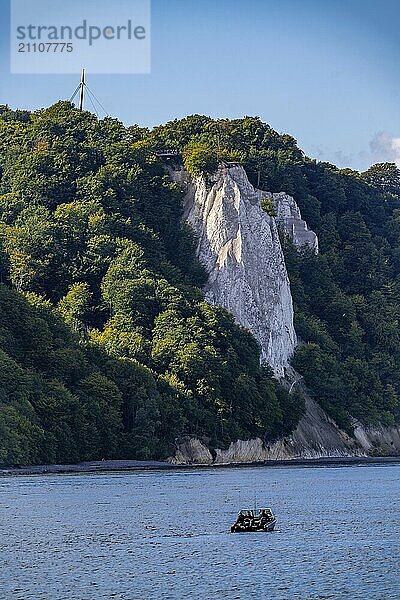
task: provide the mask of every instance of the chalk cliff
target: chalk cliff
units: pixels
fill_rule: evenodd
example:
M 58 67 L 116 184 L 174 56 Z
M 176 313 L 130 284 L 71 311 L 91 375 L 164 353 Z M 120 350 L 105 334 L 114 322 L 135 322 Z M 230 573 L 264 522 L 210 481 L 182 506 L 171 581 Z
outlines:
M 377 425 L 368 427 L 357 421 L 353 421 L 354 432 L 354 436 L 361 448 L 369 455 L 373 454 L 378 455 L 400 455 L 400 426 L 398 425 L 389 426 Z
M 294 330 L 292 300 L 287 272 L 275 220 L 261 209 L 260 198 L 262 193 L 251 185 L 243 168 L 239 166 L 221 166 L 214 175 L 200 176 L 193 181 L 187 180 L 187 192 L 185 200 L 185 217 L 196 233 L 199 241 L 198 254 L 209 275 L 205 290 L 207 301 L 223 307 L 232 312 L 239 324 L 251 330 L 261 347 L 262 360 L 270 364 L 277 376 L 283 376 L 296 344 L 296 335 Z

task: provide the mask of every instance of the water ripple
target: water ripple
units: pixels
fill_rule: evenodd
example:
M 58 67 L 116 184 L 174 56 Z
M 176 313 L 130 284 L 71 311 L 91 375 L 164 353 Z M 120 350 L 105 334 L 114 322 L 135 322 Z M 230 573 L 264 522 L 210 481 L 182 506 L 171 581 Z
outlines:
M 20 477 L 9 477 L 0 479 L 0 514 L 2 535 L 0 539 L 0 596 L 1 600 L 193 600 L 215 599 L 234 600 L 260 599 L 273 600 L 400 600 L 398 563 L 400 526 L 398 495 L 400 487 L 400 465 L 392 464 L 384 467 L 364 466 L 325 468 L 257 468 L 187 471 Z M 238 508 L 253 507 L 255 495 L 261 504 L 272 505 L 278 517 L 278 529 L 272 534 L 228 534 Z

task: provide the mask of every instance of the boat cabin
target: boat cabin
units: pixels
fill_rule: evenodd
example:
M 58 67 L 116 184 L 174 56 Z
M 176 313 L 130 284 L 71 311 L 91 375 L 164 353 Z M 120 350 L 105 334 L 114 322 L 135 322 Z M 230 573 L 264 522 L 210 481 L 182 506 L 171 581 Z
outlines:
M 274 514 L 270 508 L 260 508 L 257 512 L 252 510 L 243 510 L 239 511 L 236 522 L 232 525 L 231 530 L 232 533 L 237 532 L 273 531 L 276 521 Z

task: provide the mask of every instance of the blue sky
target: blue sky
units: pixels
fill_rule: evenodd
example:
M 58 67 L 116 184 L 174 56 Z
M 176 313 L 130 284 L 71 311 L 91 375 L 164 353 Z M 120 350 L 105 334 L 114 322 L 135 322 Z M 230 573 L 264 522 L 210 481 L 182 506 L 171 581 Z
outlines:
M 195 113 L 201 113 L 217 117 L 238 117 L 246 115 L 258 115 L 278 131 L 290 133 L 309 156 L 362 170 L 380 160 L 396 160 L 400 164 L 400 2 L 393 0 L 152 0 L 152 69 L 149 75 L 88 75 L 88 83 L 110 113 L 124 122 L 150 126 Z M 11 75 L 9 65 L 9 9 L 7 0 L 0 0 L 1 39 L 0 44 L 0 103 L 7 103 L 12 107 L 36 109 L 70 97 L 78 81 L 78 75 Z M 118 11 L 118 0 L 113 0 L 113 10 Z

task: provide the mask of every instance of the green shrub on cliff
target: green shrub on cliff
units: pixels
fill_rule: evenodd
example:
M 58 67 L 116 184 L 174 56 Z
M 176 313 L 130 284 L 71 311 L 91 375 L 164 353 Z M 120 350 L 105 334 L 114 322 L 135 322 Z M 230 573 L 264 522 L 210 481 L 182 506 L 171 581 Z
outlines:
M 184 165 L 188 172 L 195 176 L 196 176 L 202 173 L 212 173 L 218 168 L 218 155 L 216 150 L 213 146 L 211 142 L 206 142 L 199 140 L 194 140 L 185 147 L 183 153 L 184 161 Z

